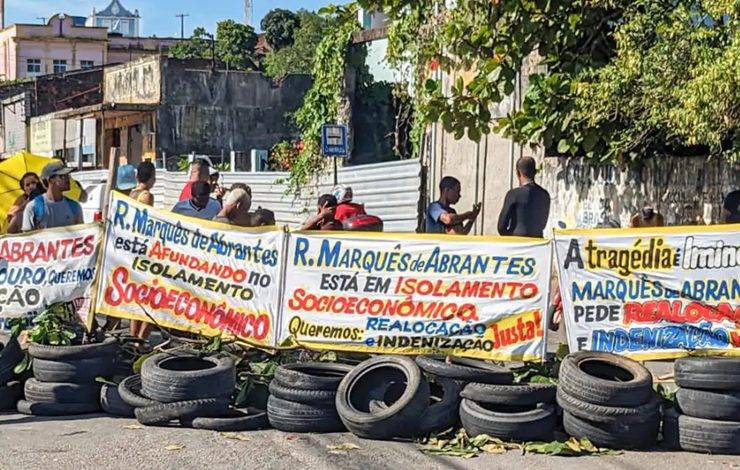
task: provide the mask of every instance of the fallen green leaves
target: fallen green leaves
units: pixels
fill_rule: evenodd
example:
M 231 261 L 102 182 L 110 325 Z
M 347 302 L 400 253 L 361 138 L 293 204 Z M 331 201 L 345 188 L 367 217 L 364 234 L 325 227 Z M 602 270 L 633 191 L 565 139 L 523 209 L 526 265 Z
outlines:
M 235 432 L 220 432 L 219 434 L 224 438 L 226 439 L 244 441 L 250 441 L 251 439 L 250 437 L 244 434 Z
M 498 438 L 486 435 L 481 435 L 470 438 L 463 428 L 453 435 L 451 431 L 442 434 L 423 439 L 419 443 L 423 444 L 421 451 L 428 454 L 467 458 L 472 458 L 482 453 L 501 454 L 511 450 L 520 450 L 524 453 L 534 453 L 566 456 L 589 455 L 615 455 L 621 452 L 594 446 L 587 438 L 581 439 L 571 438 L 566 441 L 516 443 L 504 441 Z
M 342 454 L 347 451 L 352 450 L 360 449 L 360 446 L 353 443 L 341 443 L 343 444 L 331 445 L 326 446 L 330 454 Z

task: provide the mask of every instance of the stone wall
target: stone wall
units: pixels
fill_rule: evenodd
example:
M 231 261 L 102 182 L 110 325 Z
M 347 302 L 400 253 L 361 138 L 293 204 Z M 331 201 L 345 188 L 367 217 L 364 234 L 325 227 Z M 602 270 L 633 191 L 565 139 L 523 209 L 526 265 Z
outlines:
M 698 214 L 707 223 L 717 223 L 720 219 L 723 197 L 731 191 L 740 188 L 740 163 L 731 164 L 719 159 L 711 159 L 696 157 L 666 157 L 647 161 L 632 168 L 620 168 L 613 165 L 599 165 L 585 162 L 581 159 L 545 158 L 539 180 L 553 197 L 549 225 L 553 227 L 564 226 L 568 228 L 591 228 L 612 220 L 617 221 L 621 227 L 628 227 L 631 216 L 641 209 L 645 203 L 649 203 L 664 216 L 666 225 L 689 224 Z

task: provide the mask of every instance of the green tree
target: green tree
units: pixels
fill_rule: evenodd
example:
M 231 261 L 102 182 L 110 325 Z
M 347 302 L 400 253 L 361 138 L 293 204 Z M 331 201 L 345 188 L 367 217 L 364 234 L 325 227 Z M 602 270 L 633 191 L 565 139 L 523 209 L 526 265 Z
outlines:
M 210 59 L 212 52 L 210 34 L 202 27 L 196 27 L 188 40 L 179 42 L 169 48 L 169 56 L 174 58 L 183 59 Z
M 305 10 L 299 10 L 298 15 L 300 25 L 295 31 L 293 44 L 278 50 L 269 52 L 263 61 L 265 74 L 272 77 L 278 77 L 290 74 L 310 74 L 318 45 L 321 41 L 328 26 L 333 20 Z
M 221 62 L 227 64 L 229 68 L 240 70 L 245 70 L 253 67 L 254 49 L 257 43 L 257 36 L 251 26 L 238 23 L 232 20 L 226 20 L 217 23 L 216 51 L 217 59 Z
M 274 50 L 279 50 L 294 43 L 294 32 L 300 25 L 300 20 L 297 14 L 285 9 L 276 8 L 268 12 L 262 20 L 260 25 L 265 35 L 265 39 Z

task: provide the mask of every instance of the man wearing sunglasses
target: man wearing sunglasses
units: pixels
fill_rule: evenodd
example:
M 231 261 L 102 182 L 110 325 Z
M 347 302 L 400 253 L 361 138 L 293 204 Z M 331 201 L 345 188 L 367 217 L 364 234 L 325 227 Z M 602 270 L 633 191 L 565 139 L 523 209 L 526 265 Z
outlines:
M 74 170 L 65 166 L 62 162 L 52 161 L 44 167 L 41 173 L 41 179 L 46 189 L 44 193 L 30 201 L 24 210 L 22 227 L 22 231 L 26 232 L 41 229 L 75 225 L 83 223 L 83 213 L 79 203 L 64 196 L 64 192 L 70 190 L 70 179 L 69 174 Z

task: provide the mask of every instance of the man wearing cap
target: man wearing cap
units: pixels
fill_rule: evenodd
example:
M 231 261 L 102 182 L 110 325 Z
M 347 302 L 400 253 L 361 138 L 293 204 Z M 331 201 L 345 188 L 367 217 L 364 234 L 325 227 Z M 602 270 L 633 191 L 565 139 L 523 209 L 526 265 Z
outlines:
M 118 167 L 116 181 L 116 189 L 121 192 L 129 196 L 131 192 L 137 185 L 136 168 L 130 164 L 126 164 Z
M 194 158 L 190 165 L 190 169 L 189 180 L 185 185 L 179 197 L 179 201 L 187 201 L 191 198 L 192 192 L 192 185 L 196 182 L 209 182 L 209 169 L 213 166 L 210 160 L 207 156 L 201 156 Z
M 210 197 L 211 190 L 209 182 L 197 181 L 192 183 L 191 198 L 187 200 L 180 201 L 173 207 L 172 212 L 178 214 L 207 220 L 211 220 L 220 212 L 221 208 L 220 204 L 214 199 Z
M 41 173 L 41 179 L 46 188 L 46 192 L 29 203 L 24 211 L 23 218 L 22 231 L 26 232 L 40 229 L 69 226 L 83 223 L 83 213 L 79 203 L 64 196 L 64 192 L 70 190 L 70 179 L 69 174 L 74 170 L 65 166 L 62 162 L 52 161 L 44 167 Z

